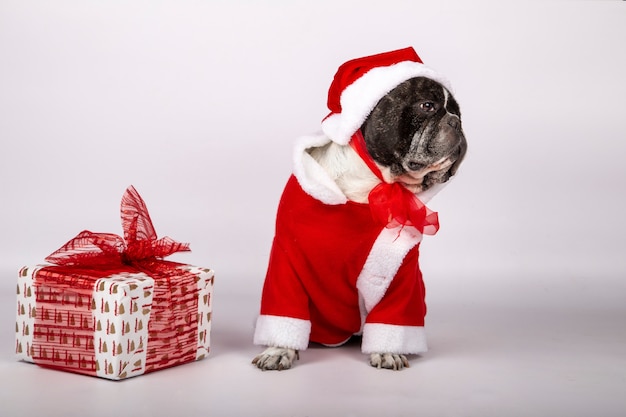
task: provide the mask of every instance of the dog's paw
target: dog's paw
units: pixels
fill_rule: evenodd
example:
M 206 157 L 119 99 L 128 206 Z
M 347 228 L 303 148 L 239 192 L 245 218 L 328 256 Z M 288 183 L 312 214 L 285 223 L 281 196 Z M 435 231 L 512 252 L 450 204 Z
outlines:
M 291 368 L 292 365 L 295 360 L 299 359 L 299 354 L 297 350 L 288 348 L 272 347 L 268 347 L 265 351 L 258 355 L 253 359 L 252 363 L 262 370 L 277 370 L 279 371 Z
M 377 368 L 382 369 L 400 370 L 404 368 L 408 368 L 410 366 L 408 360 L 406 356 L 402 354 L 382 353 L 371 353 L 370 356 L 370 365 Z

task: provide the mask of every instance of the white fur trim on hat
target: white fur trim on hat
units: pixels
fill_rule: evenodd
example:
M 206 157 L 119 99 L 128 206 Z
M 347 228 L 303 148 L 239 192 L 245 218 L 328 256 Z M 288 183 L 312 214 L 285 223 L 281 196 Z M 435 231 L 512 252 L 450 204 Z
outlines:
M 299 350 L 305 350 L 308 346 L 311 327 L 311 321 L 288 317 L 267 315 L 260 315 L 257 319 L 253 343 L 256 345 L 261 345 L 288 348 Z
M 405 326 L 374 323 L 366 323 L 363 329 L 362 352 L 367 354 L 374 353 L 418 354 L 426 352 L 427 348 L 426 337 L 424 327 L 420 326 Z
M 380 99 L 397 86 L 406 80 L 416 77 L 425 77 L 437 81 L 451 91 L 449 81 L 422 63 L 410 61 L 404 61 L 390 66 L 373 68 L 345 88 L 341 95 L 340 100 L 342 112 L 332 114 L 322 121 L 322 130 L 333 141 L 340 144 L 348 144 L 352 136 L 361 126 Z

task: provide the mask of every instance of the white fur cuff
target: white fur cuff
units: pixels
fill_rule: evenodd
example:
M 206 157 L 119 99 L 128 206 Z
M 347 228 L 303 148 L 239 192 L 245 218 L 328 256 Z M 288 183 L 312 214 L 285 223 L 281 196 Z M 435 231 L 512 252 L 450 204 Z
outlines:
M 259 345 L 289 348 L 299 350 L 307 350 L 311 328 L 311 321 L 287 317 L 266 315 L 260 315 L 257 319 L 253 343 Z
M 374 323 L 366 323 L 363 329 L 362 352 L 367 354 L 374 353 L 420 354 L 427 351 L 426 337 L 424 327 L 418 326 L 404 326 Z

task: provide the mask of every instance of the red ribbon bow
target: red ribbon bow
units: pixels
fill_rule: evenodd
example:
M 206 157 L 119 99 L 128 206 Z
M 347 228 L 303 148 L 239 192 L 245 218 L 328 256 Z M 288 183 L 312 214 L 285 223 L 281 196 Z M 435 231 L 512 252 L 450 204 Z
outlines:
M 410 225 L 415 227 L 420 233 L 434 235 L 439 229 L 438 217 L 437 213 L 432 211 L 418 199 L 416 195 L 401 184 L 396 182 L 390 183 L 385 182 L 381 171 L 368 153 L 362 133 L 358 130 L 351 139 L 350 144 L 371 170 L 381 181 L 377 186 L 372 189 L 368 196 L 368 200 L 373 217 L 378 222 L 388 228 L 393 228 L 400 225 L 405 226 Z
M 189 244 L 177 242 L 168 237 L 158 239 L 151 220 L 145 203 L 133 186 L 130 186 L 123 195 L 121 203 L 121 215 L 124 238 L 114 234 L 106 233 L 95 233 L 85 230 L 79 234 L 46 258 L 46 261 L 58 265 L 95 267 L 129 265 L 144 261 L 159 260 L 176 252 L 190 250 Z

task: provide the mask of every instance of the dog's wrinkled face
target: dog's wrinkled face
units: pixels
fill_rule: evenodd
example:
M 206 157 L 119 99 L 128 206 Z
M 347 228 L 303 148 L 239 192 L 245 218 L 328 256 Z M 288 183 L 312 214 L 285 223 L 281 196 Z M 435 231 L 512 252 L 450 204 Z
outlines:
M 414 193 L 423 192 L 435 184 L 446 182 L 456 171 L 466 152 L 467 146 L 461 125 L 461 116 L 459 106 L 449 91 L 436 81 L 422 77 L 416 77 L 401 83 L 379 101 L 361 128 L 370 155 L 381 167 L 388 180 L 402 183 Z

